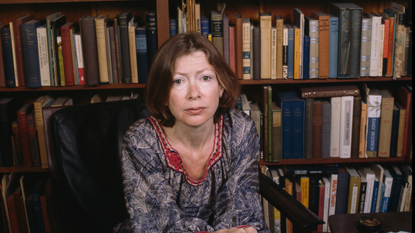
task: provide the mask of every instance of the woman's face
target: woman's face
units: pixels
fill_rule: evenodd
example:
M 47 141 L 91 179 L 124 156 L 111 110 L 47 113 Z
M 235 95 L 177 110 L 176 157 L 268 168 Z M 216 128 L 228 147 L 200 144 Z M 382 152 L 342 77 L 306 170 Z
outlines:
M 173 83 L 168 102 L 168 107 L 175 119 L 175 126 L 182 124 L 195 127 L 204 125 L 205 124 L 213 124 L 214 115 L 219 105 L 219 100 L 222 95 L 224 90 L 219 85 L 214 68 L 209 63 L 204 52 L 200 51 L 196 51 L 188 55 L 185 55 L 177 59 L 173 75 Z

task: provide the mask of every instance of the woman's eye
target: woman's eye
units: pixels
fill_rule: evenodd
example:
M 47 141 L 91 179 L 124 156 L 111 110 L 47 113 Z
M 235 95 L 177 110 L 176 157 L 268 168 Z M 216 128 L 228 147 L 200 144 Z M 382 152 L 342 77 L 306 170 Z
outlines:
M 212 78 L 208 76 L 207 76 L 203 76 L 202 79 L 204 81 L 208 81 Z
M 183 81 L 181 79 L 177 79 L 172 81 L 174 82 L 172 83 L 177 84 L 179 84 Z

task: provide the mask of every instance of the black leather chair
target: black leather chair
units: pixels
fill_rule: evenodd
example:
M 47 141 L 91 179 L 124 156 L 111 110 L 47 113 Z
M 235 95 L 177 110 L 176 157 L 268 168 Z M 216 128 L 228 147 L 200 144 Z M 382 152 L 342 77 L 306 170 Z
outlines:
M 52 187 L 48 204 L 48 211 L 52 229 L 54 233 L 75 232 L 111 232 L 115 225 L 128 217 L 124 201 L 123 189 L 120 165 L 120 153 L 123 135 L 129 126 L 138 119 L 149 115 L 142 99 L 81 105 L 63 108 L 52 115 L 50 122 L 53 152 L 50 158 L 50 164 Z M 260 175 L 260 193 L 291 220 L 302 229 L 308 231 L 317 225 L 323 223 L 318 217 L 289 195 L 266 176 Z

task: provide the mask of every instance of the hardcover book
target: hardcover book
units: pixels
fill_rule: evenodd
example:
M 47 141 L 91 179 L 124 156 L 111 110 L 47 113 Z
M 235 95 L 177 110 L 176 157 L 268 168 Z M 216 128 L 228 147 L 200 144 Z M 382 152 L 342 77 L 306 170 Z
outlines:
M 313 155 L 313 115 L 314 99 L 312 98 L 306 98 L 305 101 L 305 150 L 305 158 L 308 159 L 312 159 Z
M 391 135 L 392 130 L 393 110 L 394 102 L 394 98 L 390 92 L 386 89 L 379 89 L 379 93 L 381 94 L 382 98 L 381 110 L 380 117 L 379 134 L 378 153 L 378 157 L 386 158 L 390 157 Z
M 55 62 L 54 70 L 55 78 L 55 86 L 64 86 L 65 82 L 63 66 L 62 68 L 60 67 L 64 65 L 63 64 L 63 62 L 62 58 L 59 58 L 59 53 L 63 50 L 59 51 L 59 46 L 61 50 L 62 48 L 62 44 L 58 42 L 58 38 L 61 38 L 61 32 L 60 28 L 67 22 L 66 19 L 66 15 L 61 15 L 55 19 L 51 21 L 51 27 L 52 31 L 51 33 L 54 47 L 55 57 L 54 56 Z
M 353 106 L 353 115 L 351 139 L 351 158 L 358 158 L 359 156 L 359 150 L 360 130 L 361 110 L 361 103 L 362 97 L 359 95 L 353 97 L 354 101 Z
M 405 123 L 404 135 L 403 142 L 403 147 L 402 156 L 406 156 L 409 155 L 409 151 L 407 150 L 409 141 L 408 139 L 410 134 L 409 132 L 410 127 L 409 127 L 411 120 L 410 115 L 412 107 L 412 94 L 405 86 L 399 85 L 396 90 L 396 94 L 395 96 L 396 98 L 403 107 L 406 108 Z
M 285 24 L 283 26 L 283 62 L 283 79 L 287 79 L 288 77 L 288 26 L 289 25 Z
M 391 174 L 388 167 L 382 166 L 384 169 L 384 180 L 385 188 L 383 198 L 381 201 L 383 202 L 379 211 L 383 213 L 386 212 L 388 212 L 389 202 L 391 196 L 392 190 L 393 181 L 394 177 Z
M 305 72 L 310 70 L 309 64 L 310 66 L 310 37 L 307 35 L 305 35 L 303 41 L 304 39 L 303 54 L 303 69 L 302 73 L 303 75 L 303 79 L 309 79 L 309 72 Z
M 311 12 L 312 17 L 318 19 L 319 25 L 319 60 L 319 79 L 327 79 L 329 76 L 329 67 L 328 65 L 330 61 L 329 62 L 330 54 L 329 52 L 330 48 L 330 16 L 327 14 L 323 12 Z
M 154 11 L 148 11 L 145 13 L 146 25 L 146 33 L 147 41 L 148 61 L 150 66 L 154 58 L 158 48 L 158 42 L 157 25 L 157 21 L 156 12 Z
M 42 108 L 48 104 L 53 99 L 51 96 L 47 95 L 43 95 L 39 97 L 34 101 L 35 122 L 38 138 L 38 142 L 41 166 L 44 169 L 50 168 L 49 167 L 47 149 L 46 138 L 46 134 L 44 126 L 44 120 L 42 110 Z
M 119 15 L 118 20 L 119 25 L 120 41 L 120 55 L 122 63 L 121 61 L 122 69 L 121 67 L 122 73 L 122 83 L 128 84 L 131 83 L 131 68 L 130 57 L 129 46 L 128 25 L 129 21 L 130 23 L 131 17 L 131 13 L 130 11 L 128 12 L 123 12 Z M 88 74 L 86 74 L 87 80 L 88 78 Z M 86 49 L 86 46 L 82 47 Z M 86 52 L 85 50 L 84 55 Z M 85 43 L 82 44 L 85 45 Z M 84 60 L 87 61 L 87 59 Z
M 137 56 L 138 77 L 139 84 L 140 83 L 146 83 L 148 75 L 148 69 L 149 69 L 147 53 L 147 44 L 146 40 L 145 27 L 138 26 L 135 31 Z
M 301 90 L 301 97 L 304 98 L 310 98 L 329 97 L 350 96 L 356 96 L 360 94 L 360 92 L 359 88 L 355 85 L 340 85 L 338 86 L 324 86 L 306 87 L 302 87 Z
M 0 32 L 1 32 L 1 39 L 2 53 L 4 68 L 5 81 L 6 87 L 16 87 L 15 75 L 13 61 L 12 43 L 11 38 L 10 27 L 6 26 L 6 27 L 2 28 Z
M 308 75 L 310 79 L 317 79 L 319 76 L 319 20 L 310 16 L 309 17 L 305 17 L 305 28 L 304 33 L 309 36 L 310 40 L 309 53 L 309 69 L 304 69 L 305 72 L 308 72 Z
M 251 23 L 249 18 L 243 18 L 242 21 L 242 68 L 243 66 L 242 73 L 242 78 L 245 79 L 251 79 L 251 50 Z
M 229 65 L 229 19 L 228 14 L 223 14 L 223 20 L 222 18 L 223 28 L 223 43 L 224 51 L 223 55 L 228 65 Z
M 107 27 L 109 20 L 109 14 L 108 14 L 104 16 L 100 15 L 94 18 L 95 24 L 95 29 L 97 44 L 98 61 L 100 84 L 109 84 L 110 80 L 109 73 L 108 61 L 109 57 L 107 56 L 108 52 L 107 39 L 106 33 L 107 31 Z
M 5 75 L 4 70 L 4 65 L 0 65 L 0 87 L 5 87 L 6 85 Z M 1 34 L 2 29 L 8 26 L 0 22 L 0 64 L 4 64 L 3 61 L 2 43 Z
M 27 119 L 27 115 L 32 111 L 33 111 L 33 104 L 31 103 L 25 103 L 22 107 L 17 110 L 17 117 L 18 121 L 21 140 L 23 152 L 24 160 L 24 166 L 28 167 L 32 166 L 32 155 L 30 147 L 30 141 L 28 133 Z
M 346 170 L 347 170 L 350 176 L 349 177 L 348 199 L 347 210 L 347 214 L 351 214 L 358 213 L 358 203 L 360 195 L 361 177 L 357 171 L 354 167 L 346 166 Z
M 323 105 L 321 100 L 314 100 L 313 103 L 313 131 L 312 144 L 313 142 L 312 151 L 312 158 L 315 159 L 321 158 L 321 154 L 322 136 L 322 110 Z
M 338 28 L 339 26 L 338 21 L 338 17 L 331 14 L 330 15 L 330 30 L 329 59 L 329 78 L 337 78 L 338 52 Z
M 328 100 L 324 100 L 322 103 L 322 127 L 321 148 L 321 158 L 330 158 L 330 150 L 331 130 L 331 104 Z
M 345 168 L 346 167 L 339 167 L 338 172 L 338 182 L 337 189 L 338 193 L 336 199 L 336 209 L 335 214 L 346 214 L 347 212 L 348 196 L 349 182 L 349 178 L 350 176 L 348 172 Z
M 260 13 L 260 36 L 261 44 L 260 42 L 261 52 L 260 54 L 261 58 L 261 79 L 271 79 L 271 44 L 272 36 L 271 38 L 272 18 L 271 13 Z
M 47 30 L 46 25 L 40 25 L 36 30 L 37 34 L 38 48 L 38 53 L 39 67 L 41 86 L 51 86 L 50 70 L 49 57 L 48 53 L 49 47 L 48 43 Z
M 85 76 L 87 86 L 95 86 L 99 85 L 99 81 L 100 79 L 99 75 L 98 58 L 97 45 L 95 29 L 94 17 L 86 15 L 79 20 L 81 36 L 84 62 Z
M 50 80 L 51 86 L 56 86 L 55 79 L 55 71 L 54 73 L 55 68 L 54 67 L 59 64 L 56 64 L 55 42 L 53 38 L 52 29 L 52 22 L 56 19 L 61 16 L 61 12 L 56 12 L 47 16 L 46 17 L 46 22 L 47 38 L 49 61 L 50 76 Z
M 362 22 L 362 29 L 361 46 L 360 75 L 361 76 L 369 76 L 370 74 L 370 59 L 371 51 L 372 31 L 372 18 L 369 17 L 365 15 L 363 15 Z
M 241 15 L 236 13 L 235 18 L 236 23 L 235 30 L 235 61 L 236 61 L 235 65 L 236 71 L 236 75 L 238 79 L 243 79 L 243 19 Z
M 380 118 L 381 111 L 382 97 L 376 88 L 370 88 L 367 98 L 367 121 L 366 144 L 366 153 L 365 158 L 367 157 L 371 158 L 372 157 L 377 157 L 378 145 L 379 134 Z
M 283 38 L 284 20 L 281 15 L 279 16 L 275 16 L 276 32 L 276 53 L 277 51 L 276 60 L 276 79 L 282 79 L 283 77 Z
M 288 63 L 287 68 L 288 66 L 288 71 L 287 78 L 289 79 L 293 79 L 294 77 L 294 30 L 293 25 L 289 24 L 286 24 L 288 29 L 288 56 L 287 54 Z
M 353 96 L 343 96 L 341 97 L 340 126 L 340 134 L 339 157 L 342 158 L 351 158 L 352 135 L 353 115 L 353 108 L 354 100 Z
M 212 41 L 215 46 L 221 54 L 223 57 L 223 14 L 221 11 L 217 11 L 213 10 L 211 12 L 212 33 Z
M 73 59 L 73 54 L 72 52 L 73 48 L 71 41 L 73 41 L 73 34 L 74 22 L 67 22 L 60 28 L 62 40 L 62 45 L 63 61 L 64 65 L 65 81 L 64 85 L 68 85 L 70 86 L 75 84 L 74 73 Z
M 281 161 L 281 138 L 282 134 L 281 117 L 281 110 L 280 106 L 278 106 L 276 102 L 272 102 L 271 108 L 272 112 L 272 160 L 269 162 L 277 162 Z
M 303 79 L 303 58 L 304 38 L 304 27 L 305 21 L 303 12 L 298 8 L 294 8 L 293 13 L 294 25 L 298 27 L 299 29 L 299 45 L 298 43 L 299 53 L 299 79 Z
M 396 105 L 399 111 L 398 129 L 396 143 L 396 157 L 402 157 L 403 152 L 403 148 L 404 136 L 406 122 L 405 121 L 406 114 L 406 110 L 400 103 L 396 101 Z M 391 150 L 391 154 L 392 156 L 392 152 Z
M 128 29 L 129 43 L 130 58 L 131 76 L 131 83 L 138 83 L 138 72 L 136 43 L 136 38 L 135 33 L 137 25 L 137 22 L 134 22 L 134 17 L 132 17 L 128 25 Z
M 339 157 L 340 150 L 339 145 L 340 147 L 340 134 L 341 104 L 341 97 L 332 97 L 331 100 L 331 107 L 332 105 L 331 112 L 331 130 L 330 151 L 330 157 Z

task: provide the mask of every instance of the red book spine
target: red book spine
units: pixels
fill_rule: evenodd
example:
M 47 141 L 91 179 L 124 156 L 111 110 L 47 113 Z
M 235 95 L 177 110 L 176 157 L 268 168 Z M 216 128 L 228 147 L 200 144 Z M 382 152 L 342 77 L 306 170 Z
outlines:
M 71 44 L 70 31 L 73 26 L 72 27 L 72 24 L 68 26 L 63 26 L 62 25 L 61 30 L 62 48 L 63 58 L 65 77 L 65 85 L 74 85 L 74 77 L 73 68 L 72 53 Z
M 41 205 L 43 216 L 45 231 L 45 233 L 49 233 L 53 232 L 51 230 L 50 222 L 48 217 L 47 208 L 47 199 L 45 195 L 41 195 L 40 197 Z
M 19 18 L 12 21 L 13 23 L 13 29 L 15 49 L 17 71 L 19 86 L 26 86 L 25 83 L 24 65 L 23 60 L 22 42 L 20 25 L 25 22 L 29 20 L 34 19 L 34 15 L 30 15 L 30 16 L 24 18 L 20 17 Z
M 318 213 L 318 217 L 321 219 L 323 219 L 324 213 L 324 205 L 325 193 L 325 189 L 324 185 L 319 185 L 319 202 Z M 323 230 L 323 224 L 319 224 L 317 230 L 318 232 L 322 232 Z
M 28 132 L 27 121 L 27 111 L 17 111 L 17 116 L 20 134 L 21 141 L 23 154 L 23 165 L 27 167 L 32 166 L 32 159 L 30 143 Z
M 229 53 L 230 59 L 229 63 L 230 67 L 235 74 L 236 74 L 236 53 L 235 49 L 236 41 L 235 42 L 236 33 L 235 26 L 230 26 L 229 29 Z
M 8 210 L 9 214 L 11 229 L 13 233 L 20 233 L 19 225 L 18 220 L 18 219 L 15 202 L 13 194 L 10 198 L 10 195 L 7 199 Z

